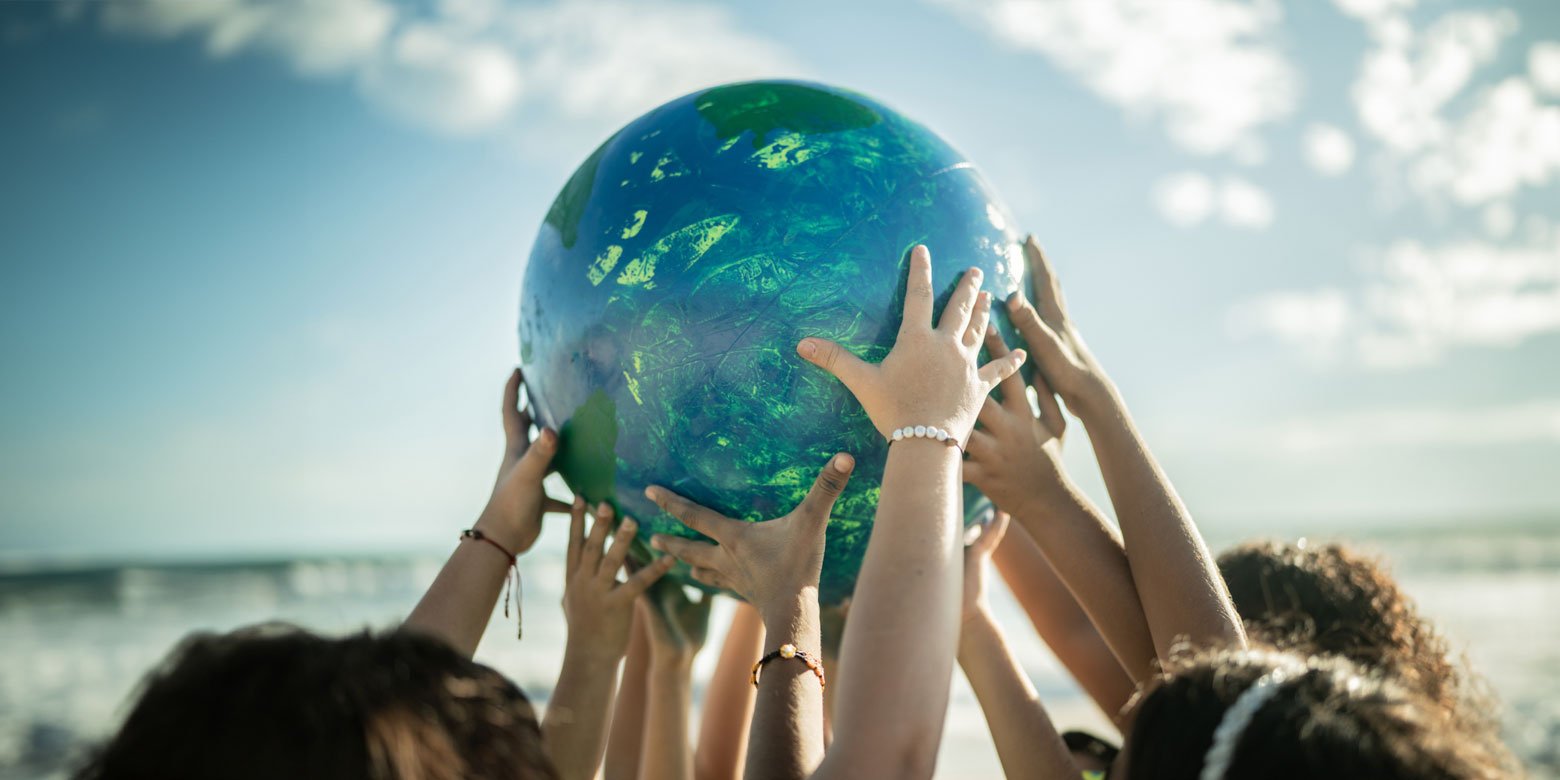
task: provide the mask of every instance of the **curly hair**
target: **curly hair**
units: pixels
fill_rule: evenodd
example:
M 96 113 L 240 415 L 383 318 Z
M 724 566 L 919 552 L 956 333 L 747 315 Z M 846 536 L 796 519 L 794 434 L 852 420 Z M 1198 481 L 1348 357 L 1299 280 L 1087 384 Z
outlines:
M 1481 741 L 1466 739 L 1426 696 L 1379 671 L 1368 669 L 1339 656 L 1310 656 L 1270 649 L 1221 649 L 1179 654 L 1145 689 L 1135 712 L 1125 756 L 1126 777 L 1198 780 L 1215 734 L 1230 707 L 1263 676 L 1281 668 L 1296 670 L 1253 715 L 1247 726 L 1235 736 L 1234 748 L 1222 777 L 1291 780 L 1306 778 L 1372 777 L 1387 780 L 1465 780 L 1503 776 L 1501 765 Z
M 224 634 L 195 634 L 185 639 L 143 682 L 138 698 L 117 734 L 96 750 L 76 775 L 77 780 L 112 780 L 146 778 L 264 778 L 366 780 L 456 780 L 460 778 L 555 778 L 555 772 L 544 752 L 536 716 L 524 694 L 500 673 L 474 662 L 436 639 L 400 631 L 377 634 L 367 631 L 333 640 L 291 626 L 269 623 Z
M 1470 739 L 1479 739 L 1499 753 L 1497 707 L 1485 684 L 1452 657 L 1447 641 L 1421 613 L 1379 559 L 1336 543 L 1310 544 L 1303 540 L 1293 543 L 1271 541 L 1247 542 L 1223 552 L 1217 562 L 1236 608 L 1252 640 L 1306 655 L 1321 654 L 1342 657 L 1391 677 L 1422 693 Z

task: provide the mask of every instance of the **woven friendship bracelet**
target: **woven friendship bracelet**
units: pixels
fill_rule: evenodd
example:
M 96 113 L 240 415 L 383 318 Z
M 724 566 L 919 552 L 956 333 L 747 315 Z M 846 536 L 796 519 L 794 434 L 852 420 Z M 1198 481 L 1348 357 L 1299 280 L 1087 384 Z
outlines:
M 821 687 L 826 687 L 825 672 L 822 663 L 811 655 L 798 649 L 792 644 L 787 643 L 765 655 L 752 667 L 750 679 L 754 687 L 758 687 L 761 669 L 768 663 L 778 658 L 789 659 L 794 658 L 801 661 L 816 675 Z
M 895 429 L 888 437 L 892 443 L 914 438 L 925 438 L 950 444 L 963 453 L 963 447 L 957 438 L 952 434 L 942 429 L 932 426 L 917 425 Z
M 509 615 L 510 601 L 514 600 L 517 625 L 517 639 L 523 638 L 523 628 L 520 613 L 521 586 L 517 563 L 517 555 L 479 530 L 474 528 L 461 531 L 460 539 L 463 541 L 468 539 L 486 543 L 508 558 L 509 567 L 505 577 L 504 614 L 507 619 Z

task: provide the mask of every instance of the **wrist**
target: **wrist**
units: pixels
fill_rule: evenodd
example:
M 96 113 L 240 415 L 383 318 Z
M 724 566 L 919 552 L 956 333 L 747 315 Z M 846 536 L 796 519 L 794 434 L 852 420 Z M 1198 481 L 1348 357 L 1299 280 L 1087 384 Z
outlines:
M 673 675 L 681 677 L 690 677 L 695 653 L 692 648 L 674 649 L 657 647 L 652 649 L 650 666 L 655 673 L 663 675 Z
M 767 650 L 789 643 L 806 652 L 821 653 L 821 640 L 816 587 L 810 587 L 758 606 L 759 611 L 765 630 Z
M 489 505 L 482 513 L 472 527 L 504 547 L 518 557 L 529 549 L 529 545 L 522 545 L 523 536 L 518 529 L 518 523 L 505 521 Z
M 596 641 L 592 641 L 585 637 L 594 637 L 600 634 L 595 631 L 574 631 L 571 625 L 565 648 L 564 663 L 595 667 L 614 666 L 623 657 L 627 647 L 615 647 Z M 577 632 L 582 638 L 576 638 Z
M 1070 411 L 1087 426 L 1116 416 L 1121 403 L 1119 392 L 1109 378 L 1099 374 L 1091 374 L 1078 392 L 1070 393 L 1063 399 Z

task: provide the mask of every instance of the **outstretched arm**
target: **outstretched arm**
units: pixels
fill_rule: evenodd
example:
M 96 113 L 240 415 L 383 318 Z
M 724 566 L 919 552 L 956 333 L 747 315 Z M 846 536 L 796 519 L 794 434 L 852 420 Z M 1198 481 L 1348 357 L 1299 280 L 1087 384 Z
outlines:
M 748 746 L 748 733 L 754 710 L 755 690 L 748 681 L 748 672 L 753 662 L 763 655 L 765 636 L 762 616 L 750 603 L 738 601 L 712 677 L 705 692 L 700 727 L 694 759 L 695 777 L 699 780 L 737 780 L 741 777 Z
M 957 658 L 981 705 L 1006 778 L 1078 778 L 1079 772 L 1032 684 L 1012 654 L 989 605 L 986 589 L 987 562 L 995 548 L 1001 543 L 1010 517 L 1001 511 L 978 539 L 964 551 L 963 617 Z
M 959 449 L 936 439 L 908 437 L 890 444 L 873 531 L 863 562 L 842 645 L 843 685 L 836 702 L 835 739 L 817 777 L 931 777 L 942 732 L 956 648 L 960 599 L 962 498 Z M 967 441 L 983 398 L 1023 362 L 1019 352 L 980 367 L 977 357 L 989 318 L 990 295 L 978 293 L 982 272 L 971 268 L 956 287 L 935 329 L 932 325 L 931 256 L 922 245 L 911 251 L 903 321 L 893 349 L 879 366 L 864 363 L 837 344 L 809 338 L 799 344 L 799 353 L 839 378 L 856 397 L 884 436 L 907 425 L 941 429 L 956 442 Z
M 641 599 L 638 609 L 648 629 L 651 647 L 640 777 L 646 780 L 693 780 L 693 758 L 689 738 L 689 720 L 692 708 L 691 669 L 694 658 L 704 644 L 713 596 L 706 595 L 698 603 L 689 599 L 680 584 L 668 582 L 653 588 Z
M 613 512 L 606 503 L 599 506 L 588 538 L 584 532 L 584 503 L 577 497 L 572 512 L 567 556 L 564 613 L 568 623 L 568 636 L 562 668 L 541 724 L 544 742 L 561 780 L 587 780 L 595 776 L 606 747 L 607 727 L 619 663 L 627 646 L 635 599 L 670 569 L 670 561 L 655 561 L 620 583 L 615 578 L 623 564 L 636 527 L 634 520 L 626 518 L 619 526 L 611 547 L 602 553 L 608 530 L 612 524 Z
M 831 458 L 802 502 L 785 517 L 756 524 L 727 518 L 658 486 L 646 492 L 660 507 L 716 543 L 656 535 L 651 546 L 689 564 L 696 580 L 735 592 L 755 606 L 762 620 L 767 651 L 789 643 L 799 651 L 796 658 L 773 661 L 764 667 L 757 688 L 745 773 L 747 780 L 806 777 L 823 758 L 822 682 L 801 659 L 820 657 L 817 591 L 823 556 L 824 534 L 833 505 L 854 469 L 854 460 L 843 452 Z
M 1009 313 L 1035 355 L 1040 373 L 1086 426 L 1116 513 L 1131 570 L 1160 659 L 1167 659 L 1171 646 L 1183 636 L 1198 646 L 1216 643 L 1244 645 L 1244 630 L 1215 564 L 1190 515 L 1138 431 L 1118 390 L 1089 352 L 1067 314 L 1056 278 L 1037 242 L 1031 236 L 1025 245 L 1039 298 L 1038 310 L 1021 292 L 1008 300 Z
M 1126 672 L 1091 620 L 1053 569 L 1038 546 L 1022 527 L 1011 528 L 992 556 L 992 561 L 1041 638 L 1069 672 L 1108 717 L 1119 722 L 1124 708 L 1136 689 L 1134 681 Z
M 1094 505 L 1073 483 L 1062 464 L 1061 448 L 1066 426 L 1059 404 L 1042 377 L 1033 378 L 1034 404 L 1032 408 L 1023 379 L 1015 374 L 999 386 L 1001 400 L 986 398 L 979 416 L 983 428 L 973 433 L 963 477 L 980 489 L 1001 508 L 1007 510 L 1054 564 L 1057 574 L 1097 628 L 1122 668 L 1136 681 L 1146 680 L 1155 670 L 1156 649 L 1119 535 Z M 993 357 L 1008 354 L 1008 348 L 995 329 L 987 333 L 986 345 Z
M 517 368 L 510 376 L 503 394 L 502 418 L 506 437 L 506 448 L 493 493 L 473 528 L 498 546 L 464 537 L 402 626 L 406 629 L 439 637 L 468 657 L 474 653 L 489 621 L 512 562 L 501 548 L 517 556 L 530 549 L 539 534 L 543 511 L 568 511 L 567 505 L 546 496 L 541 485 L 557 447 L 557 436 L 550 430 L 542 430 L 534 442 L 529 440 L 530 413 L 518 407 L 518 398 L 523 376 Z
M 644 731 L 645 701 L 650 653 L 648 629 L 645 625 L 642 610 L 636 609 L 631 625 L 629 645 L 627 649 L 617 698 L 613 710 L 603 770 L 603 780 L 634 780 L 638 777 Z

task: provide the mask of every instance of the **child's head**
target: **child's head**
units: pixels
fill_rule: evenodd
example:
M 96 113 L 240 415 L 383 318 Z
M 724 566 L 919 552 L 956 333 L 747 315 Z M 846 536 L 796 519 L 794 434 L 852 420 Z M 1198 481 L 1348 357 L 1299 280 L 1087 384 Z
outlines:
M 1420 690 L 1450 712 L 1457 708 L 1460 683 L 1458 669 L 1449 659 L 1446 641 L 1423 618 L 1378 560 L 1335 544 L 1308 545 L 1304 543 L 1250 542 L 1220 554 L 1218 564 L 1249 636 L 1255 641 L 1306 654 L 1340 655 L 1372 669 L 1379 669 Z
M 330 640 L 289 626 L 267 625 L 222 635 L 202 634 L 187 638 L 144 682 L 141 694 L 118 733 L 95 753 L 77 777 L 87 780 L 118 778 L 361 778 L 404 779 L 555 777 L 543 750 L 536 717 L 526 697 L 502 675 L 465 657 L 436 639 L 404 632 L 368 633 Z
M 1486 778 L 1496 770 L 1480 741 L 1464 739 L 1435 705 L 1418 692 L 1338 656 L 1305 656 L 1274 650 L 1211 650 L 1175 660 L 1168 671 L 1146 688 L 1135 711 L 1132 729 L 1125 748 L 1126 777 L 1188 780 L 1374 777 L 1379 778 Z

